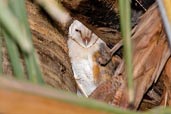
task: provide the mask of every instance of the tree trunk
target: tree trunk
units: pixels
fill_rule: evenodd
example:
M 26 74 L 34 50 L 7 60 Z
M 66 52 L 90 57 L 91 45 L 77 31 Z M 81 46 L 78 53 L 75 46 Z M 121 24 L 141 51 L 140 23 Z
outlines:
M 45 81 L 49 84 L 57 88 L 58 88 L 74 92 L 76 91 L 76 87 L 75 80 L 74 80 L 68 55 L 68 50 L 66 40 L 58 31 L 52 24 L 48 17 L 43 10 L 41 10 L 38 6 L 34 4 L 29 0 L 27 0 L 26 3 L 28 18 L 30 26 L 33 36 L 33 42 L 39 56 L 40 61 L 42 70 L 43 72 Z

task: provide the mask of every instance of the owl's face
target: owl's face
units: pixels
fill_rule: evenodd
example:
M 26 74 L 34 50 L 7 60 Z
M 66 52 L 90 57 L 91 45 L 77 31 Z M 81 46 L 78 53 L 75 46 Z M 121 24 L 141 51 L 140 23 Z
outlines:
M 82 47 L 87 48 L 93 45 L 96 41 L 98 37 L 90 30 L 80 22 L 78 20 L 74 20 L 72 24 L 70 25 L 69 30 L 69 37 L 71 38 L 81 45 Z

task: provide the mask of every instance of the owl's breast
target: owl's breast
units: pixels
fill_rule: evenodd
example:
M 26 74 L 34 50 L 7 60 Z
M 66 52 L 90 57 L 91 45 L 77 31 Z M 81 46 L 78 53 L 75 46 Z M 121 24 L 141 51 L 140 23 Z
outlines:
M 79 45 L 79 44 L 75 42 L 71 39 L 69 39 L 68 42 L 69 54 L 72 66 L 72 69 L 74 73 L 74 78 L 75 78 L 77 83 L 79 87 L 82 91 L 84 94 L 88 96 L 96 87 L 93 74 L 93 60 L 92 58 L 94 53 L 99 49 L 98 44 L 96 44 L 88 48 L 84 48 Z

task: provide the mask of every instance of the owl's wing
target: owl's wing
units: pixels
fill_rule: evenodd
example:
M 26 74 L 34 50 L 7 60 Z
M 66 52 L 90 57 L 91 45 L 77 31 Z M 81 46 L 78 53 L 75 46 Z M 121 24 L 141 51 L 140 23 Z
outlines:
M 89 64 L 88 60 L 82 60 L 78 61 L 74 62 L 76 63 L 72 63 L 72 67 L 74 75 L 74 77 L 76 81 L 81 92 L 86 96 L 90 95 L 92 91 L 96 88 L 96 85 L 94 83 L 92 70 Z

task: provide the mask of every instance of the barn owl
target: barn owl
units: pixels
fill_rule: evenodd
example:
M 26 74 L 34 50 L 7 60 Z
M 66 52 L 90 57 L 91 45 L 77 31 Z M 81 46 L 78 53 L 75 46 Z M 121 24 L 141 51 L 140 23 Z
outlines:
M 90 95 L 96 88 L 97 86 L 97 77 L 99 74 L 98 62 L 96 60 L 99 54 L 98 52 L 104 48 L 104 46 L 106 50 L 106 45 L 104 41 L 103 41 L 96 35 L 84 25 L 80 22 L 78 20 L 74 20 L 72 24 L 71 24 L 69 28 L 69 32 L 68 37 L 69 37 L 67 42 L 69 51 L 69 55 L 71 62 L 72 68 L 74 75 L 74 77 L 77 83 L 78 87 L 82 94 L 83 94 L 86 96 Z M 108 78 L 105 77 L 107 76 L 103 77 L 104 80 Z M 100 57 L 99 62 L 101 59 Z

